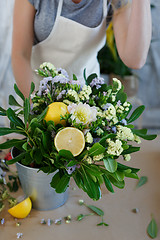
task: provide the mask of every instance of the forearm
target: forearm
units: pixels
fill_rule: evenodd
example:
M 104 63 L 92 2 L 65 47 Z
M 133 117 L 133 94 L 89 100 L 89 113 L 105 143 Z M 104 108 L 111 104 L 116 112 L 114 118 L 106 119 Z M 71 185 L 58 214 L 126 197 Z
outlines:
M 126 10 L 129 12 L 125 15 L 126 16 L 121 18 L 121 23 L 124 28 L 122 32 L 123 33 L 116 37 L 118 38 L 120 36 L 119 40 L 117 40 L 117 46 L 119 49 L 119 53 L 121 57 L 125 64 L 132 68 L 139 68 L 143 66 L 146 60 L 151 39 L 151 17 L 150 4 L 150 0 L 132 0 L 132 3 L 130 9 Z M 117 27 L 116 24 L 115 27 Z
M 32 70 L 30 66 L 30 62 L 24 57 L 20 55 L 18 56 L 19 55 L 15 56 L 13 53 L 12 58 L 12 66 L 14 75 L 17 85 L 20 90 L 24 95 L 26 97 L 30 96 L 29 95 L 31 84 L 32 80 L 33 82 Z

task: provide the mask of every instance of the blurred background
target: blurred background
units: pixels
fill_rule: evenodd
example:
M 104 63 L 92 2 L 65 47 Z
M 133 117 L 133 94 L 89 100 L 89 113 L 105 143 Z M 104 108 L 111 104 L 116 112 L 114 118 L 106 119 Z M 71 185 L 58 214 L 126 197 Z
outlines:
M 99 52 L 98 57 L 101 69 L 101 73 L 105 80 L 110 83 L 113 76 L 115 76 L 121 80 L 124 85 L 126 93 L 128 94 L 129 100 L 133 104 L 133 108 L 143 104 L 146 106 L 145 112 L 143 114 L 141 119 L 136 123 L 137 127 L 147 127 L 150 132 L 160 133 L 160 62 L 160 1 L 158 0 L 151 0 L 152 26 L 152 39 L 148 55 L 147 61 L 143 68 L 139 70 L 135 70 L 129 69 L 121 62 L 118 56 L 114 42 L 114 36 L 112 30 L 112 25 L 110 25 L 107 31 L 107 40 L 106 44 L 103 49 Z M 13 86 L 15 82 L 12 71 L 11 62 L 11 53 L 12 31 L 12 21 L 14 0 L 0 0 L 0 7 L 1 11 L 0 16 L 0 104 L 3 108 L 7 108 L 8 104 L 8 98 L 10 94 L 14 95 Z M 0 119 L 0 125 L 6 125 L 8 124 L 2 116 Z

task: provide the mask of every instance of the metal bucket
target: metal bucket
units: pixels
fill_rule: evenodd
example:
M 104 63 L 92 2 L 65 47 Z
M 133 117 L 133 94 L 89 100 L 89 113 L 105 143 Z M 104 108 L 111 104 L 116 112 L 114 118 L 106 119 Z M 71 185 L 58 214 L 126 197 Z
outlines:
M 18 174 L 22 188 L 26 197 L 30 197 L 32 201 L 33 208 L 39 210 L 51 210 L 57 208 L 61 206 L 67 201 L 68 197 L 68 189 L 63 193 L 59 194 L 55 192 L 55 191 L 50 185 L 52 178 L 56 172 L 52 173 L 48 175 L 41 171 L 38 172 L 39 169 L 26 166 L 23 165 L 19 163 L 16 163 Z

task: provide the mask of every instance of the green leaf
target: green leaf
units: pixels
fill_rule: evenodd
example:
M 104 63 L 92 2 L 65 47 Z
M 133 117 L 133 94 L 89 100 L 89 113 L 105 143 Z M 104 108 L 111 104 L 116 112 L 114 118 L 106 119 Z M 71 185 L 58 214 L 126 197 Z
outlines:
M 27 97 L 24 102 L 24 115 L 25 127 L 26 125 L 27 124 L 30 112 L 30 103 Z
M 83 188 L 83 190 L 87 193 L 89 197 L 95 200 L 96 200 L 100 199 L 101 195 L 100 186 L 99 188 L 99 183 L 97 182 L 95 183 L 89 175 L 88 175 L 83 167 L 81 167 L 82 169 L 81 177 L 84 183 Z
M 142 129 L 138 130 L 136 129 L 132 129 L 132 132 L 138 136 L 146 140 L 153 140 L 158 136 L 156 135 L 147 135 L 147 129 Z
M 16 139 L 12 139 L 10 140 L 9 140 L 1 144 L 0 145 L 0 149 L 7 149 L 15 146 L 16 147 L 23 144 L 26 140 Z
M 32 82 L 31 81 L 31 85 L 29 97 L 30 100 L 30 96 L 33 92 L 35 88 L 35 84 Z
M 141 106 L 140 106 L 134 110 L 134 111 L 130 117 L 127 121 L 127 123 L 130 123 L 134 121 L 140 117 L 140 116 L 143 112 L 145 108 L 145 106 L 143 105 Z
M 87 85 L 89 85 L 92 81 L 92 80 L 98 76 L 96 75 L 98 74 L 94 73 L 90 75 L 89 75 L 86 81 Z
M 133 167 L 126 166 L 120 163 L 117 163 L 118 165 L 117 169 L 120 171 L 128 170 L 128 169 L 132 171 L 132 173 L 136 173 L 141 170 L 137 168 L 131 168 Z
M 18 129 L 4 128 L 0 128 L 0 136 L 9 135 L 7 134 L 14 133 L 21 134 L 26 135 L 26 134 L 22 132 L 22 131 Z
M 57 185 L 56 186 L 55 190 L 57 193 L 61 193 L 65 192 L 69 184 L 70 178 L 71 177 L 67 175 L 63 175 L 62 178 L 61 177 Z
M 77 81 L 77 78 L 75 74 L 73 74 L 73 80 Z
M 61 150 L 60 150 L 58 154 L 60 158 L 61 157 L 62 157 L 66 159 L 70 160 L 74 159 L 74 157 L 72 153 L 68 150 L 63 149 Z
M 52 188 L 56 188 L 56 187 L 60 180 L 60 174 L 58 171 L 53 177 L 51 183 L 50 184 Z
M 83 165 L 83 166 L 87 172 L 91 174 L 92 175 L 97 176 L 101 176 L 102 174 L 102 173 L 98 168 L 98 167 L 94 165 L 95 166 L 84 164 Z
M 88 152 L 88 154 L 92 157 L 100 154 L 105 152 L 106 149 L 100 144 L 99 143 L 95 143 L 90 149 Z
M 114 159 L 108 157 L 107 159 L 103 159 L 104 165 L 107 170 L 112 173 L 114 173 L 117 169 L 117 161 Z
M 128 144 L 128 148 L 122 152 L 122 155 L 130 154 L 131 153 L 136 152 L 140 150 L 140 147 L 136 147 L 129 145 Z
M 9 105 L 15 106 L 22 107 L 16 100 L 14 97 L 15 96 L 9 95 Z
M 145 176 L 141 176 L 137 185 L 136 188 L 138 188 L 142 186 L 147 183 L 148 179 L 149 178 Z
M 35 152 L 34 150 L 33 158 L 34 158 L 36 163 L 39 164 L 43 163 L 42 162 L 43 156 L 41 152 L 41 149 L 39 148 L 37 148 Z
M 17 86 L 18 85 L 14 84 L 14 89 L 17 95 L 24 101 L 25 101 L 25 97 L 24 96 Z
M 24 159 L 26 153 L 24 152 L 23 152 L 11 160 L 7 161 L 7 165 L 10 165 L 20 161 L 23 159 Z
M 149 224 L 147 228 L 147 232 L 149 236 L 153 239 L 155 239 L 157 237 L 158 229 L 157 224 L 154 218 L 152 216 L 152 219 Z
M 20 128 L 24 128 L 24 124 L 20 118 L 16 116 L 15 112 L 10 108 L 7 110 L 7 115 L 10 121 L 13 123 L 17 126 L 22 127 Z
M 104 181 L 106 187 L 110 192 L 114 193 L 114 191 L 110 181 L 106 175 L 103 175 Z
M 117 137 L 116 136 L 116 134 L 107 134 L 107 135 L 101 138 L 99 142 L 99 144 L 100 144 L 104 147 L 108 146 L 107 145 L 106 139 L 111 138 Z
M 124 103 L 127 99 L 127 95 L 123 90 L 123 88 L 121 88 L 117 94 L 116 97 L 116 101 L 119 101 L 120 99 L 121 103 Z
M 75 160 L 70 161 L 67 165 L 67 167 L 71 167 L 77 164 L 77 161 Z
M 86 69 L 85 67 L 83 74 L 83 76 L 86 83 L 87 78 L 86 77 Z
M 123 181 L 119 181 L 114 178 L 115 177 L 109 176 L 109 180 L 110 180 L 112 184 L 118 188 L 123 189 L 125 186 L 125 182 Z
M 2 116 L 6 116 L 6 110 L 1 107 L 0 108 L 0 115 Z
M 39 122 L 44 119 L 45 116 L 47 112 L 48 108 L 48 105 L 43 112 L 37 117 L 38 122 Z
M 135 173 L 129 173 L 125 172 L 125 177 L 136 179 L 139 179 L 138 175 Z
M 85 205 L 95 213 L 100 216 L 104 216 L 104 213 L 101 209 L 96 207 L 97 206 L 89 205 Z

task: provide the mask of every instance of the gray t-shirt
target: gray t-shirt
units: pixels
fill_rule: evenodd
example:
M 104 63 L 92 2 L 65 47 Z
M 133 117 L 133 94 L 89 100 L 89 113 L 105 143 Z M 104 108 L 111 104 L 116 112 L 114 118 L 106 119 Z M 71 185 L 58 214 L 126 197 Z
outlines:
M 76 4 L 70 0 L 63 0 L 63 5 L 61 14 L 62 16 L 77 22 L 91 28 L 97 27 L 101 22 L 103 17 L 103 0 L 81 0 L 81 2 L 77 4 Z M 42 41 L 48 37 L 53 27 L 55 20 L 56 17 L 59 0 L 28 0 L 34 7 L 36 9 L 36 13 L 34 23 L 34 30 L 35 34 L 34 39 L 34 44 L 36 44 Z M 108 24 L 112 17 L 113 11 L 111 4 L 110 4 L 112 0 L 109 0 L 108 9 L 107 22 Z M 119 8 L 120 7 L 119 0 L 116 0 L 117 4 L 118 2 L 117 8 Z M 106 4 L 107 4 L 107 0 L 106 0 Z

